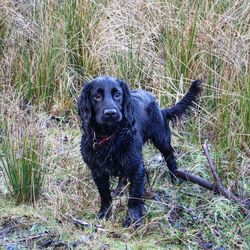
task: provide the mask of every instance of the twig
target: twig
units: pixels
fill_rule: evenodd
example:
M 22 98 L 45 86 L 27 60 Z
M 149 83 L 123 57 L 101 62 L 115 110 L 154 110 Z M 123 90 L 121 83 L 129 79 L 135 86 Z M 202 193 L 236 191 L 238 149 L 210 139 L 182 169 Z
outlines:
M 236 203 L 240 206 L 241 210 L 242 213 L 247 214 L 249 213 L 249 210 L 247 209 L 249 201 L 248 199 L 245 200 L 241 199 L 233 194 L 231 191 L 223 186 L 221 179 L 218 174 L 216 168 L 212 159 L 209 153 L 208 142 L 208 140 L 206 139 L 204 144 L 202 145 L 204 154 L 207 159 L 208 163 L 209 166 L 213 175 L 215 182 L 214 186 L 215 185 L 217 190 L 220 194 L 224 196 L 230 200 Z
M 227 189 L 223 186 L 221 179 L 218 174 L 215 166 L 211 157 L 209 153 L 208 142 L 206 138 L 204 145 L 203 143 L 203 152 L 206 158 L 207 158 L 208 164 L 210 168 L 215 181 L 216 189 L 217 187 L 218 192 L 227 198 L 234 201 L 238 203 L 239 201 L 240 200 Z
M 207 180 L 202 178 L 202 177 L 197 176 L 192 174 L 186 170 L 185 170 L 178 169 L 174 171 L 174 175 L 175 175 L 184 179 L 185 180 L 190 181 L 197 184 L 210 190 L 217 191 L 216 188 L 215 184 L 214 184 Z
M 75 225 L 82 228 L 89 228 L 93 226 L 91 223 L 81 220 L 74 218 L 76 217 L 70 216 L 73 223 Z
M 195 183 L 203 187 L 213 191 L 224 196 L 230 200 L 238 204 L 240 207 L 242 213 L 247 214 L 249 213 L 248 207 L 250 206 L 250 200 L 246 198 L 245 200 L 240 198 L 232 193 L 231 191 L 223 186 L 222 181 L 218 174 L 212 158 L 211 157 L 209 153 L 208 142 L 206 139 L 205 142 L 202 146 L 203 150 L 203 152 L 208 162 L 208 164 L 211 170 L 215 183 L 213 183 L 209 181 L 198 176 L 192 174 L 188 171 L 186 170 L 176 169 L 173 173 L 175 176 L 180 177 L 185 180 Z
M 106 231 L 102 226 L 98 224 L 94 224 L 87 222 L 83 220 L 76 219 L 75 217 L 71 216 L 69 216 L 74 225 L 75 225 L 83 229 L 89 228 L 93 228 L 96 232 L 100 232 L 105 231 L 106 233 L 107 229 Z
M 34 240 L 41 238 L 47 237 L 49 236 L 53 236 L 52 234 L 48 233 L 41 233 L 41 234 L 29 236 L 30 237 L 26 237 L 18 239 L 18 242 L 20 242 L 27 241 L 25 242 L 29 241 Z

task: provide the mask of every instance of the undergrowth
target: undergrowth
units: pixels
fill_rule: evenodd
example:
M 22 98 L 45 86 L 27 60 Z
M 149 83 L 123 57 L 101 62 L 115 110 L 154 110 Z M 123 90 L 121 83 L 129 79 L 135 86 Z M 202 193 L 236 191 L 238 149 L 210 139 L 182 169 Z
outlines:
M 4 174 L 6 182 L 10 191 L 16 200 L 17 204 L 24 202 L 34 203 L 38 199 L 41 192 L 43 186 L 44 170 L 42 164 L 40 153 L 41 148 L 39 144 L 40 144 L 36 137 L 31 138 L 31 136 L 20 138 L 16 141 L 11 141 L 6 135 L 3 144 L 1 148 L 1 157 L 0 155 L 1 168 Z M 33 136 L 37 136 L 34 133 Z
M 34 120 L 35 118 L 31 111 L 23 110 L 19 107 L 15 105 L 16 100 L 10 100 L 4 96 L 1 105 L 1 109 L 3 112 L 0 117 L 1 134 L 0 137 L 0 170 L 3 174 L 7 188 L 18 204 L 25 202 L 32 203 L 36 202 L 40 196 L 43 185 L 45 170 L 43 163 L 43 145 L 41 134 Z M 15 109 L 9 109 L 9 105 L 15 106 Z M 15 98 L 14 94 L 11 98 Z

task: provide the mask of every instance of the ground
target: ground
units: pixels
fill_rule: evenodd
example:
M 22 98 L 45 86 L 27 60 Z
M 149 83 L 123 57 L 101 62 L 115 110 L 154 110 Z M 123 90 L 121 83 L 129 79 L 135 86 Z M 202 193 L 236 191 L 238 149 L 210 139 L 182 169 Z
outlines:
M 46 166 L 46 181 L 41 198 L 33 205 L 22 204 L 17 206 L 14 200 L 9 196 L 1 175 L 0 208 L 0 243 L 3 249 L 112 249 L 230 249 L 234 248 L 247 250 L 250 245 L 250 221 L 249 217 L 242 215 L 238 206 L 230 201 L 203 188 L 188 182 L 173 184 L 170 181 L 166 166 L 159 152 L 150 145 L 145 145 L 144 156 L 149 178 L 147 186 L 147 194 L 145 198 L 146 212 L 143 222 L 143 226 L 137 229 L 129 228 L 123 228 L 122 224 L 126 211 L 127 192 L 121 197 L 114 198 L 113 211 L 113 218 L 109 221 L 99 221 L 96 217 L 99 204 L 97 191 L 91 179 L 89 171 L 82 161 L 79 151 L 80 131 L 79 127 L 72 122 L 67 123 L 48 117 L 42 116 L 44 130 L 43 135 L 47 150 L 45 158 Z M 211 180 L 210 172 L 200 146 L 188 143 L 186 136 L 176 132 L 174 127 L 173 145 L 175 145 L 179 167 L 188 169 L 195 173 Z

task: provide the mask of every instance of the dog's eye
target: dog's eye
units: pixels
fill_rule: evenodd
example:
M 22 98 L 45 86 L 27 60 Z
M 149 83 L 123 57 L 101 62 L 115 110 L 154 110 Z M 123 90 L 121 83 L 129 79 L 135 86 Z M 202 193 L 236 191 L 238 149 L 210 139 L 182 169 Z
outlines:
M 120 98 L 121 94 L 118 92 L 117 91 L 114 95 L 114 99 L 115 97 L 116 99 Z
M 102 99 L 102 95 L 100 93 L 96 93 L 94 96 L 94 99 L 97 101 L 101 101 Z

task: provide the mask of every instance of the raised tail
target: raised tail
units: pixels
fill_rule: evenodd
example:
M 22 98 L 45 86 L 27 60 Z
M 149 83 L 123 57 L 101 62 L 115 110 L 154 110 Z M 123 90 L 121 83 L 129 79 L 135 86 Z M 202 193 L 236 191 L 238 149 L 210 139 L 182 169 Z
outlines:
M 196 80 L 192 82 L 192 84 L 187 93 L 174 107 L 166 109 L 162 109 L 162 113 L 164 118 L 166 118 L 170 120 L 174 120 L 177 118 L 181 117 L 188 109 L 190 107 L 194 106 L 197 98 L 202 89 L 201 87 L 202 81 L 203 80 Z

